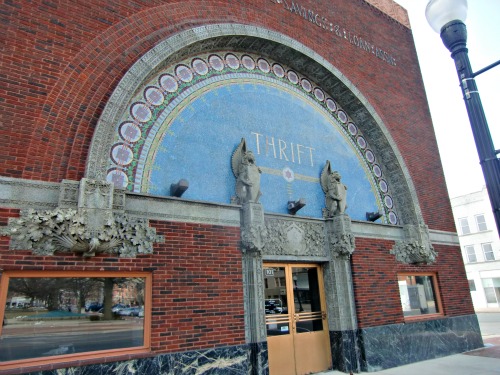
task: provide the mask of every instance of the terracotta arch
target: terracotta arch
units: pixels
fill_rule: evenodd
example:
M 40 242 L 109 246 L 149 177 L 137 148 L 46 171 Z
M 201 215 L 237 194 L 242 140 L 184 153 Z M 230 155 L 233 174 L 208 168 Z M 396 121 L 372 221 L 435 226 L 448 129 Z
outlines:
M 373 148 L 393 189 L 393 197 L 399 207 L 398 214 L 402 224 L 421 224 L 423 220 L 414 185 L 400 152 L 381 118 L 360 91 L 334 66 L 315 52 L 297 41 L 282 34 L 267 29 L 239 24 L 218 24 L 216 25 L 202 26 L 183 31 L 160 42 L 137 60 L 124 76 L 109 99 L 98 121 L 91 146 L 85 172 L 86 177 L 104 179 L 109 152 L 115 127 L 120 117 L 135 93 L 152 75 L 163 67 L 195 53 L 204 52 L 224 48 L 260 52 L 297 70 L 320 84 L 324 90 L 334 97 L 360 128 Z

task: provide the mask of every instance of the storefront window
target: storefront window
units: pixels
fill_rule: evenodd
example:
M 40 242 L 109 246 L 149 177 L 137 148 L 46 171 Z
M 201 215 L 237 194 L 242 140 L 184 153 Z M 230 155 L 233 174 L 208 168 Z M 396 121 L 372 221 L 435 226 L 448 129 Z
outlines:
M 403 311 L 405 318 L 416 317 L 424 315 L 435 314 L 441 313 L 438 300 L 436 297 L 436 288 L 434 275 L 410 275 L 399 275 L 398 280 L 401 300 Z
M 147 348 L 149 319 L 147 312 L 150 302 L 150 276 L 143 274 L 117 274 L 107 273 L 81 274 L 30 272 L 7 272 L 2 275 L 0 316 L 4 319 L 1 333 L 0 368 L 12 361 L 34 360 L 66 355 L 76 357 L 84 353 L 88 354 L 95 351 L 142 349 Z

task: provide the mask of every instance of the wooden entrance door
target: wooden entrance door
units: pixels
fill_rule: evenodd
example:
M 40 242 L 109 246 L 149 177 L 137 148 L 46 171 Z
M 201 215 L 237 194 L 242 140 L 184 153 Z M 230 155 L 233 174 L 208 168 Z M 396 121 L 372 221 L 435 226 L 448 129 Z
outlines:
M 323 371 L 331 367 L 331 356 L 324 295 L 322 272 L 320 265 L 308 264 L 270 264 L 264 264 L 265 300 L 266 323 L 270 373 L 272 375 L 300 375 Z

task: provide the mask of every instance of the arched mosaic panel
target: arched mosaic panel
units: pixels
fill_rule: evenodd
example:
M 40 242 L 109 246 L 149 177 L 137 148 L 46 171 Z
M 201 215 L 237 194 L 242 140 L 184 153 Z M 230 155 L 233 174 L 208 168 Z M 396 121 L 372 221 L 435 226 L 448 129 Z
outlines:
M 261 200 L 265 209 L 272 212 L 286 213 L 286 201 L 306 197 L 307 205 L 300 214 L 320 218 L 324 200 L 319 181 L 321 169 L 328 158 L 343 177 L 343 181 L 348 187 L 348 212 L 353 219 L 364 220 L 365 211 L 382 211 L 384 223 L 398 224 L 399 220 L 389 184 L 373 150 L 363 132 L 344 109 L 321 86 L 292 68 L 266 57 L 257 54 L 221 51 L 214 53 L 201 53 L 168 66 L 150 77 L 129 103 L 127 109 L 115 127 L 114 137 L 109 154 L 106 179 L 119 187 L 130 191 L 169 196 L 169 185 L 187 177 L 191 186 L 185 198 L 229 203 L 234 190 L 234 179 L 230 171 L 230 156 L 241 137 L 245 137 L 249 148 L 253 150 L 263 172 L 262 183 L 263 196 Z
M 111 95 L 98 121 L 89 152 L 85 174 L 86 178 L 105 179 L 109 169 L 110 150 L 116 139 L 117 126 L 123 121 L 123 117 L 137 93 L 141 95 L 145 85 L 157 73 L 189 57 L 213 51 L 229 50 L 260 54 L 264 51 L 265 55 L 288 66 L 295 71 L 305 75 L 312 81 L 321 83 L 321 88 L 336 100 L 362 132 L 373 152 L 390 188 L 389 192 L 399 225 L 411 224 L 416 225 L 424 222 L 415 187 L 402 155 L 383 121 L 367 99 L 347 77 L 329 61 L 308 47 L 285 35 L 265 28 L 232 23 L 200 26 L 180 32 L 160 42 L 138 60 L 125 74 Z

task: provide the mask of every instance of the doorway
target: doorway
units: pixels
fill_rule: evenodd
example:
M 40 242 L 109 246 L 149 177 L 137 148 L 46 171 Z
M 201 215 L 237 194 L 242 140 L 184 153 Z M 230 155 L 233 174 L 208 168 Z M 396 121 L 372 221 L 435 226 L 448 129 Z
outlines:
M 265 299 L 266 326 L 269 357 L 270 375 L 300 375 L 323 371 L 331 368 L 331 357 L 328 326 L 326 319 L 326 308 L 324 294 L 322 271 L 320 266 L 315 264 L 298 264 L 266 263 L 263 268 L 265 289 L 264 293 Z

